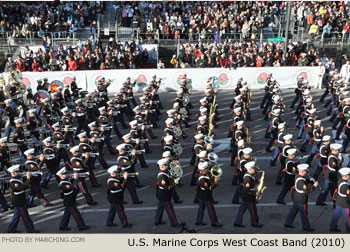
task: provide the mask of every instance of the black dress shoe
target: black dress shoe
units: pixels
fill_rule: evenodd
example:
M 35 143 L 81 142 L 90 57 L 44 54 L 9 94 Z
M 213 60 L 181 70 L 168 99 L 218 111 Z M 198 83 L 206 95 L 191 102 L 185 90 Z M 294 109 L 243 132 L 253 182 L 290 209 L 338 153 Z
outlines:
M 69 227 L 65 227 L 67 228 L 59 228 L 59 230 L 64 231 L 68 231 L 72 229 Z
M 139 188 L 143 187 L 143 184 L 139 184 L 137 185 L 135 186 Z
M 153 136 L 153 137 L 150 138 L 152 139 L 157 139 L 158 137 L 157 136 Z
M 207 225 L 207 223 L 203 222 L 199 223 L 194 224 L 196 225 Z
M 108 224 L 105 226 L 110 227 L 114 227 L 118 225 L 115 223 L 111 223 L 113 224 Z
M 213 227 L 221 227 L 224 225 L 220 223 L 216 223 L 211 225 Z
M 250 226 L 254 227 L 259 228 L 263 227 L 263 224 L 254 224 Z
M 337 228 L 335 229 L 330 229 L 330 232 L 341 232 L 341 230 Z
M 195 200 L 192 202 L 198 204 L 199 203 L 199 199 L 198 201 L 196 200 Z
M 133 202 L 133 204 L 142 204 L 143 202 L 144 201 L 140 200 L 136 202 Z
M 276 164 L 274 163 L 270 163 L 270 166 L 276 166 Z
M 162 222 L 156 223 L 153 224 L 157 226 L 160 225 L 164 225 L 165 223 L 163 220 Z
M 240 204 L 240 202 L 238 201 L 233 201 L 230 203 L 235 204 Z
M 95 201 L 94 202 L 88 203 L 86 204 L 91 205 L 97 205 L 99 203 Z
M 124 228 L 132 227 L 134 225 L 130 223 L 126 223 L 128 224 L 123 225 L 123 229 Z
M 88 230 L 89 228 L 89 226 L 84 226 L 86 227 L 79 228 L 79 230 Z
M 286 202 L 280 201 L 276 201 L 277 205 L 278 204 L 286 205 Z
M 238 224 L 234 223 L 234 226 L 237 227 L 244 228 L 246 226 L 242 224 Z
M 214 204 L 218 204 L 218 201 L 214 200 L 213 203 Z
M 48 189 L 51 188 L 46 185 L 41 185 L 41 187 L 45 189 Z
M 305 231 L 310 232 L 314 231 L 314 228 L 311 228 L 307 229 L 302 229 Z
M 179 200 L 173 202 L 176 204 L 181 204 L 183 202 L 180 198 Z
M 171 227 L 178 227 L 182 226 L 178 223 L 176 224 L 171 225 Z
M 51 203 L 46 204 L 44 207 L 50 207 L 54 205 Z
M 296 228 L 294 226 L 286 224 L 284 224 L 284 227 L 289 228 Z
M 149 168 L 149 166 L 147 164 L 146 166 L 142 166 L 142 168 Z
M 265 149 L 266 152 L 273 152 L 271 150 Z

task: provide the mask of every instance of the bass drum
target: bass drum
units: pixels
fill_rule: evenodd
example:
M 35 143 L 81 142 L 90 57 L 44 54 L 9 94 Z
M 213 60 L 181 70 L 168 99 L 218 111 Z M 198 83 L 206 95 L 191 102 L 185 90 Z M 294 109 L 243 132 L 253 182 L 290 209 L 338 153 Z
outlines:
M 34 100 L 38 103 L 36 104 L 41 104 L 43 103 L 42 100 L 48 98 L 49 100 L 50 101 L 51 101 L 51 97 L 49 93 L 47 91 L 43 90 L 39 90 L 34 96 Z
M 64 83 L 58 80 L 54 80 L 54 82 L 53 80 L 49 86 L 49 89 L 51 93 L 59 92 L 58 91 L 57 89 L 60 87 L 62 87 L 62 89 L 64 85 L 62 84 Z

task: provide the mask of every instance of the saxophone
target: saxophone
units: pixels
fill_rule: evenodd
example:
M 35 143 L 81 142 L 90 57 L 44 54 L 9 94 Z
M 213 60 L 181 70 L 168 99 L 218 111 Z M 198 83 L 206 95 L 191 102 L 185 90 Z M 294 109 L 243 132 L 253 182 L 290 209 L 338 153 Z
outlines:
M 264 186 L 264 181 L 265 173 L 262 169 L 262 171 L 259 171 L 262 173 L 257 190 L 258 195 L 256 197 L 256 201 L 259 202 L 261 200 L 263 193 L 267 188 L 268 187 Z

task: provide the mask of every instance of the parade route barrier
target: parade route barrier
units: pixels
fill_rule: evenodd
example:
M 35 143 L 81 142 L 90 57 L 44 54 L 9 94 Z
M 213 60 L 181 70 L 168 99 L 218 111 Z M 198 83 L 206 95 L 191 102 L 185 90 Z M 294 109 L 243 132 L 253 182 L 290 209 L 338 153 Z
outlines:
M 43 72 L 23 72 L 22 84 L 29 86 L 36 92 L 37 79 L 48 78 L 49 82 L 60 85 L 69 84 L 73 81 L 74 76 L 79 87 L 90 92 L 96 90 L 98 80 L 103 77 L 112 80 L 112 84 L 108 88 L 108 92 L 118 92 L 124 81 L 129 77 L 136 82 L 135 92 L 141 92 L 143 88 L 147 87 L 154 74 L 157 78 L 162 78 L 160 92 L 173 91 L 178 90 L 182 79 L 183 79 L 186 73 L 188 78 L 192 79 L 193 90 L 205 90 L 207 81 L 211 76 L 220 85 L 220 89 L 235 89 L 237 81 L 241 76 L 246 81 L 252 90 L 263 89 L 267 78 L 268 73 L 272 73 L 273 76 L 277 81 L 281 89 L 291 88 L 295 88 L 299 76 L 302 76 L 309 81 L 313 87 L 318 78 L 318 72 L 317 67 L 247 67 L 245 68 L 230 69 L 216 68 L 164 69 L 129 69 L 107 70 L 73 71 Z M 8 80 L 8 73 L 3 73 L 6 84 Z

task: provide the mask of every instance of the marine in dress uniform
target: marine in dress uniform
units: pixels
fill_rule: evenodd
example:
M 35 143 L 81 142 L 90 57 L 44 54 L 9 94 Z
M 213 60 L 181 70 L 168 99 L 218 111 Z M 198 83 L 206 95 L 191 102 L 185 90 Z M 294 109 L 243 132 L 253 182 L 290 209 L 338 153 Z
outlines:
M 107 181 L 107 196 L 110 206 L 106 223 L 107 227 L 118 226 L 113 221 L 117 212 L 123 228 L 132 226 L 132 224 L 128 222 L 126 214 L 125 214 L 123 202 L 124 202 L 123 196 L 124 192 L 124 188 L 127 182 L 128 176 L 128 172 L 120 173 L 120 170 L 117 165 L 116 165 L 109 168 L 107 172 L 111 175 Z
M 69 179 L 66 168 L 63 168 L 55 174 L 60 177 L 60 182 L 58 186 L 61 195 L 61 199 L 63 199 L 64 211 L 60 224 L 59 229 L 62 231 L 69 231 L 71 228 L 68 227 L 70 216 L 73 216 L 78 226 L 79 230 L 86 230 L 90 227 L 86 225 L 81 215 L 79 210 L 76 205 L 76 198 L 79 191 L 78 187 L 79 179 L 79 174 L 75 172 L 72 181 Z
M 178 182 L 172 179 L 168 170 L 168 159 L 162 159 L 157 162 L 160 170 L 157 176 L 156 191 L 156 196 L 158 201 L 158 205 L 156 214 L 154 222 L 155 225 L 159 225 L 164 224 L 162 218 L 164 210 L 166 211 L 170 221 L 172 227 L 179 227 L 180 225 L 177 220 L 176 216 L 171 200 L 171 193 L 170 188 L 175 187 Z
M 341 178 L 338 182 L 338 187 L 335 192 L 334 197 L 336 207 L 333 213 L 331 220 L 330 227 L 330 231 L 334 232 L 338 232 L 342 230 L 339 230 L 337 224 L 342 214 L 344 217 L 345 226 L 347 234 L 348 233 L 350 233 L 350 211 L 349 213 L 350 205 L 350 187 L 349 183 L 350 177 L 350 168 L 346 167 L 347 168 L 341 168 L 339 171 L 340 176 L 341 174 Z
M 29 171 L 25 174 L 27 179 L 24 183 L 20 174 L 19 165 L 14 165 L 7 170 L 11 173 L 10 188 L 10 193 L 14 210 L 14 214 L 9 224 L 7 231 L 9 233 L 18 233 L 17 228 L 20 218 L 22 218 L 25 227 L 28 233 L 35 233 L 39 231 L 34 228 L 34 225 L 29 215 L 26 204 L 26 200 L 25 191 L 28 187 L 31 180 L 30 181 L 31 176 Z
M 211 222 L 211 226 L 216 227 L 221 227 L 222 225 L 218 221 L 214 206 L 212 195 L 212 191 L 217 185 L 219 181 L 219 178 L 211 179 L 209 176 L 209 166 L 208 162 L 203 162 L 198 165 L 198 167 L 201 172 L 197 182 L 197 189 L 199 193 L 199 207 L 197 212 L 196 225 L 207 225 L 203 220 L 205 208 L 207 208 L 208 214 Z
M 245 167 L 247 171 L 243 177 L 242 192 L 241 196 L 242 202 L 237 214 L 234 224 L 234 226 L 239 227 L 244 227 L 243 223 L 243 216 L 248 208 L 250 214 L 251 220 L 251 226 L 259 228 L 263 227 L 263 224 L 259 223 L 259 217 L 257 213 L 256 202 L 256 196 L 258 196 L 256 191 L 256 187 L 257 183 L 255 175 L 255 161 L 251 161 L 247 163 L 246 162 Z
M 291 191 L 292 201 L 293 199 L 293 205 L 286 219 L 284 226 L 288 228 L 295 228 L 292 225 L 295 218 L 298 212 L 300 213 L 302 223 L 303 227 L 302 226 L 303 230 L 310 232 L 314 230 L 310 225 L 308 217 L 308 194 L 313 191 L 318 187 L 318 182 L 312 179 L 308 178 L 307 174 L 309 165 L 307 164 L 300 164 L 297 166 L 298 170 L 298 175 L 295 181 L 295 185 L 293 187 Z
M 58 184 L 60 181 L 59 177 L 55 174 L 58 172 L 59 164 L 57 160 L 56 156 L 58 149 L 53 147 L 51 144 L 52 139 L 51 137 L 47 137 L 42 141 L 44 145 L 44 149 L 43 151 L 44 157 L 44 161 L 48 170 L 48 172 L 43 181 L 41 185 L 42 187 L 47 189 L 52 175 L 54 175 Z M 60 145 L 58 142 L 58 146 Z

